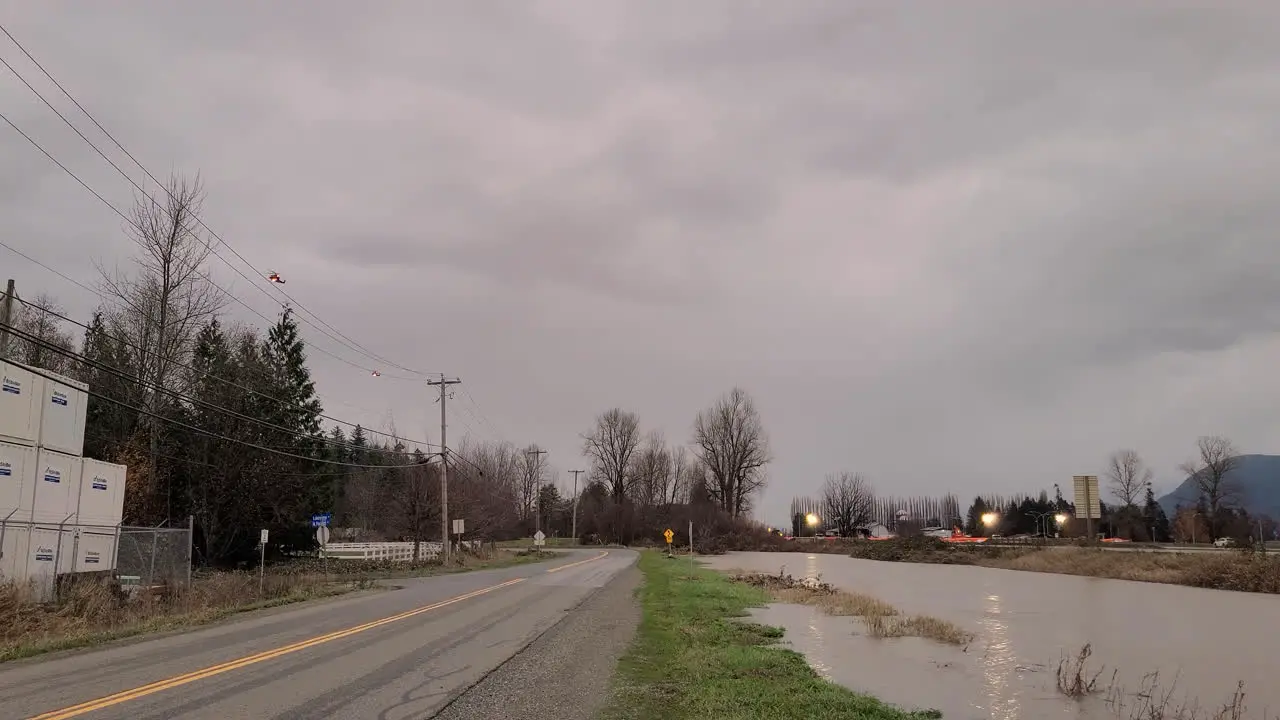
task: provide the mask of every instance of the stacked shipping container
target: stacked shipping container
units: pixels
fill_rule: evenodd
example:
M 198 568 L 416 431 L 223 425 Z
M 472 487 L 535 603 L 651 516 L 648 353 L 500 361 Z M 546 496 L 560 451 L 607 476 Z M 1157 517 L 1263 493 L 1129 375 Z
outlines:
M 113 570 L 118 529 L 122 520 L 126 467 L 82 457 L 88 396 L 86 384 L 43 370 L 36 372 L 22 365 L 0 361 L 0 579 L 37 580 L 37 586 L 51 586 L 51 577 L 59 573 Z

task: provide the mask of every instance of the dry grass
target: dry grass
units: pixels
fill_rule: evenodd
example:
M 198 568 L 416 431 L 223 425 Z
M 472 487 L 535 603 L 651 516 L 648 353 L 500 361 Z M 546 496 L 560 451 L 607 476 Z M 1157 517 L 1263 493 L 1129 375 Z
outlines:
M 732 580 L 765 589 L 775 602 L 813 606 L 832 616 L 853 616 L 862 619 L 870 635 L 878 638 L 921 637 L 953 645 L 967 645 L 973 638 L 972 634 L 947 621 L 927 616 L 903 616 L 897 608 L 884 601 L 869 595 L 839 590 L 817 578 L 798 580 L 782 573 L 774 575 L 733 571 L 729 574 Z
M 1073 656 L 1062 658 L 1057 669 L 1057 689 L 1064 695 L 1077 699 L 1098 695 L 1105 696 L 1106 705 L 1115 717 L 1124 720 L 1243 720 L 1247 717 L 1258 717 L 1262 720 L 1272 720 L 1272 716 L 1264 712 L 1263 716 L 1248 716 L 1243 682 L 1238 682 L 1235 691 L 1223 703 L 1207 708 L 1201 707 L 1198 701 L 1176 700 L 1177 676 L 1167 685 L 1156 672 L 1146 674 L 1134 693 L 1118 684 L 1118 672 L 1112 671 L 1107 682 L 1102 682 L 1107 670 L 1103 665 L 1093 669 L 1088 664 L 1092 654 L 1091 645 L 1086 644 Z
M 0 616 L 8 620 L 0 626 L 0 662 L 57 650 L 92 645 L 119 638 L 207 623 L 235 613 L 339 594 L 369 585 L 359 581 L 337 582 L 315 575 L 270 575 L 265 578 L 260 593 L 258 575 L 251 573 L 218 573 L 195 581 L 190 588 L 171 588 L 162 593 L 130 595 L 107 581 L 95 579 L 68 584 L 63 588 L 58 603 L 44 604 L 35 602 L 29 587 L 10 583 L 0 586 Z
M 329 561 L 330 574 L 319 572 L 324 565 L 316 560 L 306 560 L 268 569 L 260 590 L 257 572 L 217 572 L 196 574 L 190 587 L 164 587 L 154 593 L 129 593 L 105 579 L 89 578 L 62 586 L 57 603 L 37 603 L 29 586 L 0 583 L 0 662 L 58 650 L 89 646 L 116 639 L 201 625 L 240 613 L 376 587 L 376 580 L 434 575 L 511 566 L 550 559 L 557 553 L 514 553 L 501 551 L 485 556 L 464 555 L 447 565 L 437 562 L 404 563 Z

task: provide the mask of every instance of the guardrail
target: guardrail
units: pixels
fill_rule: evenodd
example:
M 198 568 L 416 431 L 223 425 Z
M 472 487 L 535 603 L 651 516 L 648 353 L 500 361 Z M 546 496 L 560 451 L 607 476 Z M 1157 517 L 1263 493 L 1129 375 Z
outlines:
M 330 543 L 324 548 L 328 557 L 339 560 L 385 560 L 395 562 L 411 562 L 414 557 L 414 542 L 377 542 L 373 543 Z M 433 559 L 439 556 L 442 546 L 440 542 L 423 542 L 419 546 L 419 559 Z M 462 541 L 461 546 L 468 549 L 479 549 L 480 540 Z

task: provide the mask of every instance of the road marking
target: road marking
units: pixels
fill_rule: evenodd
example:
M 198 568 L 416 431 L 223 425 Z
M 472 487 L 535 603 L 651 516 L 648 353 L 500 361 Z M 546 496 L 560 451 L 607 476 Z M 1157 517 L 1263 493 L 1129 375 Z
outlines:
M 138 687 L 62 709 L 44 713 L 33 717 L 28 720 L 64 720 L 140 698 L 162 691 L 279 657 L 422 614 L 522 582 L 526 578 L 517 578 L 512 580 L 399 614 L 238 659 Z
M 549 569 L 545 572 L 549 573 L 553 573 L 580 565 L 600 559 L 608 555 L 609 551 L 603 551 L 598 555 L 588 559 Z

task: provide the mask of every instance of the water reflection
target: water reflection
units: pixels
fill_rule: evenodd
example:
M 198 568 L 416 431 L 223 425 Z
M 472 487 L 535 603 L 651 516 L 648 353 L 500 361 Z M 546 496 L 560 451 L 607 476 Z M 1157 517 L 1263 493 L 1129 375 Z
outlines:
M 981 624 L 983 629 L 981 637 L 985 642 L 985 649 L 982 661 L 987 703 L 992 720 L 1014 720 L 1019 717 L 1018 691 L 1011 686 L 1010 680 L 1017 662 L 1009 636 L 1009 627 L 1001 617 L 1001 597 L 997 594 L 988 594 Z

